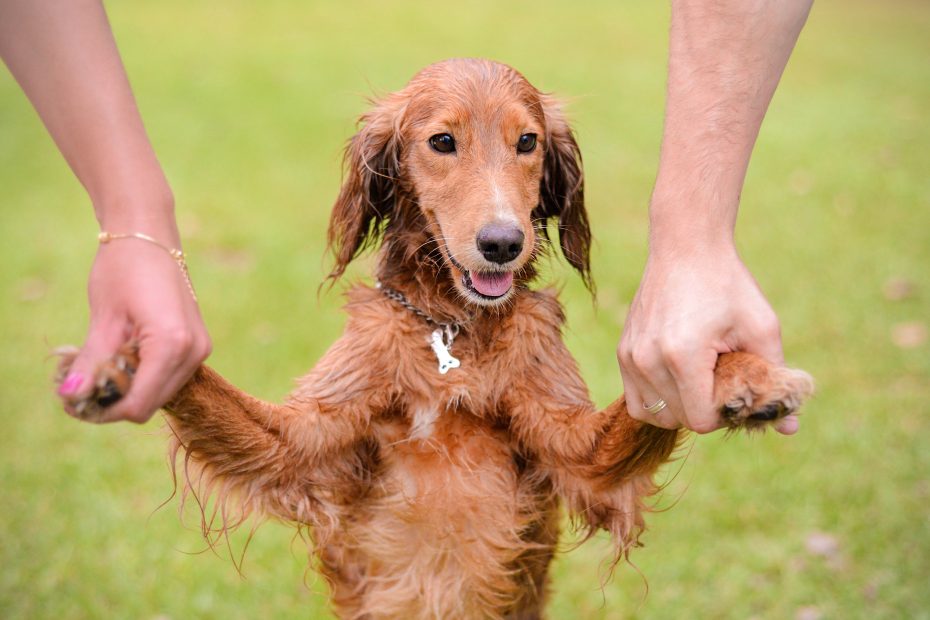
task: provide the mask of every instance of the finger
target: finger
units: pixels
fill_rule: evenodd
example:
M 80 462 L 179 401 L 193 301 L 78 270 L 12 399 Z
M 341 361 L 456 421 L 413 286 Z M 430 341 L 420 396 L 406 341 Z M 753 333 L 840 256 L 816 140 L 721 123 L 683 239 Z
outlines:
M 670 362 L 669 369 L 678 389 L 678 394 L 684 410 L 685 424 L 690 430 L 700 434 L 709 433 L 722 427 L 723 423 L 713 401 L 714 371 L 717 353 L 711 350 L 703 353 L 676 356 Z
M 643 409 L 639 388 L 635 385 L 630 376 L 630 374 L 622 371 L 621 373 L 624 390 L 624 397 L 628 414 L 634 419 L 645 422 L 649 422 L 649 417 Z
M 749 338 L 743 338 L 742 350 L 759 356 L 776 365 L 784 365 L 784 359 L 779 321 L 775 315 L 771 314 L 768 318 L 764 319 L 753 331 Z
M 799 419 L 797 415 L 789 415 L 775 422 L 774 427 L 776 431 L 784 435 L 794 435 L 799 429 Z
M 647 387 L 643 390 L 644 398 L 642 402 L 644 409 L 644 415 L 651 416 L 652 423 L 663 428 L 680 428 L 687 425 L 681 400 L 677 386 L 669 372 L 663 365 L 650 370 L 645 379 Z M 666 405 L 653 414 L 649 412 L 646 407 L 654 407 L 662 403 Z
M 112 357 L 119 348 L 127 341 L 128 337 L 126 326 L 122 320 L 100 320 L 92 322 L 84 345 L 74 360 L 65 378 L 57 391 L 61 397 L 75 400 L 89 396 L 93 390 L 97 371 L 101 364 Z
M 638 419 L 665 428 L 679 428 L 685 424 L 685 418 L 678 387 L 670 373 L 658 345 L 634 350 L 629 357 L 628 369 L 638 389 L 638 397 L 635 405 L 643 410 Z M 667 405 L 660 412 L 652 413 L 646 410 L 646 406 L 655 404 L 662 399 Z
M 184 364 L 187 351 L 179 352 L 177 348 L 160 339 L 140 345 L 140 363 L 128 393 L 118 402 L 104 412 L 98 422 L 105 423 L 125 420 L 139 423 L 143 423 L 150 419 L 157 409 L 174 394 L 193 369 L 188 370 L 188 364 Z
M 624 393 L 624 398 L 627 408 L 628 414 L 635 419 L 642 421 L 644 412 L 641 403 L 641 391 L 638 384 L 642 382 L 641 378 L 637 377 L 632 362 L 631 346 L 629 346 L 627 333 L 625 332 L 622 337 L 616 352 Z
M 657 396 L 654 399 L 645 401 L 645 404 L 652 406 L 654 405 L 660 407 L 655 413 L 651 413 L 648 409 L 644 408 L 643 415 L 647 418 L 646 422 L 658 427 L 672 430 L 683 428 L 683 424 L 665 400 Z
M 659 400 L 658 391 L 651 385 L 649 381 L 634 368 L 621 368 L 621 373 L 624 385 L 626 405 L 629 415 L 635 419 L 644 423 L 663 428 L 672 429 L 680 428 L 681 424 L 671 411 L 666 407 L 656 413 L 651 413 L 645 409 L 644 405 L 647 398 L 649 405 L 653 404 Z

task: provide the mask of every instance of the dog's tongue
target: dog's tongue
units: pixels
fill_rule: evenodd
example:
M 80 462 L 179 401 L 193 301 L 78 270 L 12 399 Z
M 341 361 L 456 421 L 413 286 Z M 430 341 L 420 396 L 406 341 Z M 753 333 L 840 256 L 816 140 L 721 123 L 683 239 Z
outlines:
M 473 287 L 481 294 L 490 297 L 498 297 L 503 295 L 512 287 L 513 277 L 513 272 L 493 273 L 489 273 L 471 272 L 470 275 Z

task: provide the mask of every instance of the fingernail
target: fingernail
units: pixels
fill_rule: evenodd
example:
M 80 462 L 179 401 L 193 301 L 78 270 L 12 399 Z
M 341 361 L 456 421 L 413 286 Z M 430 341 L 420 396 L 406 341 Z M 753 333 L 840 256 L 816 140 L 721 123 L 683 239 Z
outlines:
M 58 394 L 61 396 L 72 396 L 76 394 L 84 383 L 84 377 L 78 373 L 70 373 L 61 384 L 58 389 Z

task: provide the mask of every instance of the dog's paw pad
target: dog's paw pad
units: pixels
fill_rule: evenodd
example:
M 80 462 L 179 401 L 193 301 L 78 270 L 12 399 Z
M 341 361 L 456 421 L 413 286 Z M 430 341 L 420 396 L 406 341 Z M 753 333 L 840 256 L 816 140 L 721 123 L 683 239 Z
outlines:
M 757 430 L 762 429 L 789 415 L 796 413 L 805 399 L 813 393 L 813 380 L 806 372 L 772 365 L 757 356 L 743 353 L 731 353 L 721 357 L 717 367 L 715 392 L 722 421 L 731 430 L 738 429 Z
M 79 394 L 68 396 L 59 394 L 68 413 L 82 420 L 95 421 L 101 417 L 105 409 L 119 401 L 129 390 L 134 373 L 139 364 L 138 347 L 134 345 L 125 345 L 112 358 L 100 364 L 94 374 L 91 390 L 82 390 Z M 55 377 L 55 385 L 60 385 L 68 375 L 72 365 L 80 350 L 74 347 L 60 347 L 53 352 L 59 359 Z

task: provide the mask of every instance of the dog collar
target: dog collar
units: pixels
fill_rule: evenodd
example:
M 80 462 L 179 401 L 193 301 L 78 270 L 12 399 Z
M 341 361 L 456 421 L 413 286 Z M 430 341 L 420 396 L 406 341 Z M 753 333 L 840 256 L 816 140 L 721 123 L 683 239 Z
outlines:
M 438 321 L 428 314 L 411 303 L 407 299 L 404 294 L 399 291 L 383 285 L 380 281 L 375 281 L 375 287 L 381 291 L 383 295 L 399 304 L 407 310 L 420 317 L 429 324 L 436 327 L 430 336 L 430 345 L 438 361 L 438 369 L 441 374 L 446 374 L 449 370 L 460 366 L 460 361 L 449 353 L 455 338 L 464 327 L 458 322 L 444 322 Z

